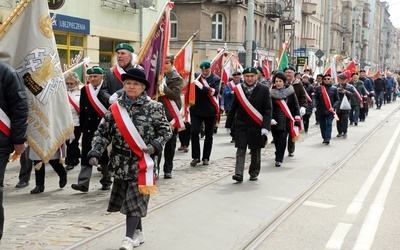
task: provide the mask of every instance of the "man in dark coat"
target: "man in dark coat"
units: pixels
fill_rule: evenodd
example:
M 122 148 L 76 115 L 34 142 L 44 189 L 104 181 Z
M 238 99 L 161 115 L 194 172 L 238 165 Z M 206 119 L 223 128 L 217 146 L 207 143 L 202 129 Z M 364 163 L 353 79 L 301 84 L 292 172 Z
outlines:
M 271 127 L 271 119 L 272 109 L 270 92 L 267 86 L 257 81 L 257 68 L 247 68 L 243 71 L 244 83 L 238 85 L 235 89 L 235 95 L 227 119 L 225 127 L 230 131 L 234 118 L 235 122 L 236 135 L 235 146 L 237 149 L 236 155 L 235 174 L 232 178 L 238 182 L 242 182 L 243 178 L 246 149 L 248 145 L 251 153 L 251 161 L 249 170 L 250 180 L 255 181 L 260 172 L 261 162 L 261 148 L 265 147 L 266 138 Z
M 384 101 L 384 94 L 386 91 L 386 83 L 384 79 L 383 80 L 383 75 L 378 74 L 378 78 L 374 80 L 373 86 L 375 91 L 375 96 L 376 101 L 377 109 L 381 109 L 382 104 Z
M 123 89 L 123 83 L 121 78 L 121 74 L 136 66 L 136 57 L 133 47 L 127 43 L 121 43 L 116 46 L 115 50 L 116 54 L 116 64 L 105 73 L 104 80 L 103 84 L 102 84 L 100 93 L 98 95 L 99 99 L 107 109 L 110 105 L 115 102 L 118 97 L 122 95 Z
M 174 56 L 169 54 L 166 58 L 166 62 L 164 68 L 164 78 L 160 88 L 160 95 L 158 99 L 163 105 L 166 115 L 167 120 L 172 124 L 173 128 L 173 134 L 171 138 L 166 142 L 164 149 L 164 165 L 163 169 L 164 173 L 164 179 L 171 179 L 172 177 L 173 161 L 175 153 L 176 143 L 178 131 L 179 130 L 185 129 L 185 125 L 183 122 L 180 112 L 182 105 L 181 96 L 183 84 L 183 79 L 179 74 L 174 68 Z M 159 165 L 161 161 L 161 157 L 159 157 Z
M 195 81 L 196 86 L 195 91 L 195 104 L 190 107 L 190 113 L 192 125 L 191 137 L 192 161 L 190 165 L 194 167 L 200 162 L 200 144 L 199 137 L 201 126 L 204 122 L 204 129 L 205 137 L 203 149 L 203 158 L 202 156 L 203 165 L 209 165 L 209 161 L 211 153 L 213 141 L 213 133 L 215 121 L 219 110 L 219 106 L 217 98 L 220 87 L 220 77 L 211 72 L 211 64 L 209 60 L 205 60 L 200 64 L 201 74 L 199 81 Z
M 323 78 L 323 84 L 316 88 L 314 95 L 314 101 L 315 107 L 317 111 L 317 115 L 319 116 L 320 129 L 324 144 L 328 145 L 330 144 L 332 129 L 332 124 L 333 120 L 336 115 L 334 108 L 340 105 L 339 101 L 339 97 L 337 87 L 332 85 L 332 78 L 330 74 L 325 74 Z
M 6 64 L 0 62 L 0 121 L 6 126 L 0 126 L 0 241 L 3 234 L 4 219 L 3 196 L 4 178 L 6 167 L 10 155 L 14 150 L 16 154 L 21 155 L 24 151 L 26 146 L 25 143 L 27 139 L 28 115 L 28 102 L 23 80 L 15 71 L 15 70 Z
M 102 87 L 104 70 L 99 67 L 95 66 L 87 70 L 87 75 L 88 73 L 90 83 L 81 89 L 80 105 L 80 115 L 79 119 L 82 135 L 81 168 L 78 178 L 78 183 L 71 185 L 72 189 L 84 192 L 88 192 L 93 166 L 89 164 L 87 157 L 88 152 L 91 150 L 91 142 L 94 134 L 102 118 L 107 110 L 98 99 L 98 95 Z M 102 185 L 102 190 L 109 190 L 112 183 L 110 174 L 108 173 L 107 164 L 109 159 L 107 150 L 104 150 L 100 163 L 102 173 L 102 177 L 100 181 Z
M 338 87 L 339 100 L 338 107 L 334 107 L 336 110 L 339 120 L 337 120 L 336 125 L 336 126 L 338 133 L 337 137 L 347 138 L 349 115 L 351 109 L 351 105 L 349 109 L 344 109 L 341 104 L 345 95 L 350 105 L 350 101 L 354 94 L 355 90 L 355 89 L 351 84 L 347 84 L 348 80 L 346 74 L 342 73 L 343 74 L 339 74 L 338 78 L 339 82 Z

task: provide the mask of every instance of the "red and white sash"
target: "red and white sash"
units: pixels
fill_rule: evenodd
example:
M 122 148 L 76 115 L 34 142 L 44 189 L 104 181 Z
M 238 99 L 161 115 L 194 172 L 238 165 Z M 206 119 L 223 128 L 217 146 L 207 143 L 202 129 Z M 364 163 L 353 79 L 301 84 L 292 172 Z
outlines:
M 185 127 L 183 119 L 179 109 L 175 101 L 171 100 L 165 96 L 163 96 L 159 98 L 163 98 L 164 102 L 165 102 L 167 107 L 173 118 L 170 123 L 173 127 L 179 129 L 177 130 L 181 130 Z
M 216 108 L 217 116 L 218 117 L 220 112 L 218 99 L 217 97 L 213 95 L 217 90 L 213 88 L 210 87 L 206 80 L 202 77 L 200 77 L 200 81 L 199 82 L 203 84 L 205 86 L 209 88 L 209 91 L 208 96 L 210 100 L 215 107 Z
M 122 85 L 123 83 L 121 75 L 124 73 L 126 72 L 122 69 L 122 68 L 117 65 L 116 64 L 113 68 L 113 72 L 115 76 L 119 81 Z
M 4 133 L 7 137 L 10 137 L 11 133 L 10 129 L 11 123 L 11 122 L 9 118 L 5 112 L 0 108 L 0 131 Z
M 245 95 L 241 84 L 239 84 L 233 89 L 240 103 L 244 108 L 246 112 L 255 122 L 261 126 L 262 126 L 263 121 L 263 117 L 260 112 L 256 109 L 254 107 L 249 101 Z
M 303 88 L 305 92 L 306 98 L 309 103 L 312 103 L 312 99 L 311 98 L 304 87 L 303 85 Z
M 89 100 L 93 107 L 96 111 L 101 117 L 105 117 L 104 116 L 107 110 L 97 97 L 97 94 L 95 90 L 94 89 L 93 85 L 89 84 L 85 86 L 86 88 L 86 92 Z
M 126 109 L 118 104 L 116 101 L 110 108 L 112 114 L 115 120 L 117 126 L 123 137 L 135 155 L 137 155 L 138 159 L 139 170 L 138 175 L 138 184 L 140 193 L 147 194 L 156 193 L 156 185 L 153 170 L 154 166 L 154 162 L 148 153 L 144 153 L 142 149 L 146 148 L 147 146 L 131 119 Z
M 80 112 L 80 108 L 74 101 L 71 96 L 69 92 L 68 93 L 68 100 L 69 102 L 74 108 L 79 114 Z
M 236 85 L 233 81 L 229 81 L 231 82 L 228 82 L 228 86 L 229 86 L 231 90 L 235 90 L 233 89 L 237 86 Z
M 276 100 L 276 101 L 278 105 L 284 113 L 286 117 L 290 120 L 290 133 L 293 142 L 298 140 L 299 133 L 295 126 L 294 127 L 295 120 L 292 115 L 289 108 L 284 100 Z
M 324 85 L 321 85 L 321 91 L 324 103 L 326 108 L 329 112 L 333 114 L 334 118 L 337 120 L 339 119 L 331 104 L 329 96 Z

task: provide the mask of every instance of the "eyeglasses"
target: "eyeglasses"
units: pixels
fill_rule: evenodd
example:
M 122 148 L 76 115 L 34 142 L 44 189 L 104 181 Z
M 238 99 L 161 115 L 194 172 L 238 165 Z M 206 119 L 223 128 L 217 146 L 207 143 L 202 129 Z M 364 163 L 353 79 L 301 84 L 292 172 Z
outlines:
M 331 78 L 325 78 L 322 80 L 331 80 Z
M 66 82 L 67 85 L 74 85 L 76 83 L 72 82 Z

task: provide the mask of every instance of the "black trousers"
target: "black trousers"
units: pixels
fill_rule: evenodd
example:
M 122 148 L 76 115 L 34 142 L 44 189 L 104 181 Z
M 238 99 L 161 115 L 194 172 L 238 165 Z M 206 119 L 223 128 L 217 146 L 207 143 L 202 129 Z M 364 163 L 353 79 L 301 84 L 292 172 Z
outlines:
M 67 146 L 65 163 L 66 165 L 70 165 L 75 166 L 79 164 L 80 153 L 79 144 L 79 140 L 81 135 L 80 128 L 79 126 L 75 126 L 74 129 L 74 140 L 70 143 L 68 139 L 66 142 L 66 146 Z
M 303 119 L 304 129 L 307 134 L 309 127 L 309 122 L 311 114 L 306 114 L 302 117 Z
M 4 216 L 3 197 L 4 178 L 7 162 L 8 164 L 9 154 L 9 153 L 3 152 L 4 153 L 0 154 L 0 241 L 1 239 L 3 234 L 4 222 Z
M 173 161 L 175 153 L 176 144 L 177 138 L 177 133 L 178 135 L 177 129 L 173 129 L 173 134 L 170 140 L 168 141 L 167 142 L 164 147 L 164 165 L 163 169 L 164 173 L 171 173 L 173 168 Z M 162 152 L 158 158 L 158 164 L 160 167 L 161 158 L 162 154 Z
M 67 174 L 66 170 L 64 168 L 63 163 L 62 165 L 59 161 L 59 159 L 54 159 L 49 161 L 50 164 L 54 170 L 58 175 L 60 178 L 66 176 Z M 35 172 L 36 186 L 44 186 L 45 180 L 45 163 L 43 163 L 42 167 L 38 170 L 35 169 Z M 34 164 L 35 165 L 37 164 L 41 161 L 36 161 L 35 159 Z
M 349 112 L 344 112 L 346 113 L 339 112 L 341 113 L 337 113 L 339 119 L 336 123 L 337 130 L 339 134 L 342 133 L 346 134 L 348 129 L 349 117 Z
M 288 136 L 288 131 L 284 130 L 279 130 L 271 129 L 272 134 L 274 142 L 275 148 L 275 161 L 278 162 L 283 162 L 284 154 L 286 149 L 286 145 Z
M 185 124 L 186 129 L 179 132 L 179 140 L 181 144 L 181 146 L 189 146 L 190 144 L 191 126 L 192 125 L 188 122 L 183 123 Z
M 191 145 L 192 153 L 192 158 L 195 159 L 200 159 L 200 137 L 199 137 L 201 125 L 204 121 L 205 134 L 205 138 L 203 148 L 203 155 L 202 160 L 209 160 L 212 148 L 213 140 L 213 132 L 216 116 L 207 117 L 203 117 L 191 114 L 191 120 L 192 124 L 191 137 L 192 147 Z
M 19 181 L 22 182 L 29 182 L 30 180 L 31 175 L 33 166 L 33 162 L 30 158 L 29 160 L 29 153 L 30 147 L 28 146 L 25 150 L 20 156 L 20 164 L 21 166 L 19 174 Z

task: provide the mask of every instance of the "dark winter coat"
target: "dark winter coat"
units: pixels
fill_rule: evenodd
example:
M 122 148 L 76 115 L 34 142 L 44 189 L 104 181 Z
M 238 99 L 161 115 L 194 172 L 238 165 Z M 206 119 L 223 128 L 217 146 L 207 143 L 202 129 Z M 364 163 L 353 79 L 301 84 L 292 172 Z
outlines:
M 217 115 L 217 110 L 213 103 L 211 101 L 209 95 L 210 97 L 210 88 L 214 91 L 213 96 L 217 97 L 219 95 L 221 78 L 213 73 L 211 73 L 209 77 L 205 78 L 206 81 L 210 87 L 203 86 L 202 90 L 196 86 L 195 89 L 195 103 L 194 105 L 190 107 L 190 114 L 195 115 L 202 117 L 212 117 Z
M 339 113 L 350 113 L 350 110 L 342 110 L 341 111 L 340 106 L 345 95 L 346 95 L 347 98 L 349 102 L 349 104 L 351 100 L 354 95 L 355 91 L 355 87 L 347 83 L 342 85 L 340 84 L 337 86 L 338 90 L 339 97 L 339 101 L 336 107 L 335 105 L 334 108 L 338 114 Z M 342 93 L 342 90 L 346 90 L 345 93 Z
M 303 87 L 303 83 L 300 80 L 296 79 L 291 83 L 288 84 L 292 85 L 296 94 L 297 99 L 300 106 L 301 107 L 305 107 L 306 109 L 308 105 L 306 96 L 305 91 Z
M 246 111 L 238 99 L 236 92 L 228 115 L 225 127 L 230 129 L 236 116 L 235 125 L 235 147 L 240 148 L 244 148 L 247 146 L 251 149 L 262 148 L 266 145 L 263 136 L 261 136 L 261 129 L 264 128 L 270 131 L 271 127 L 271 117 L 272 113 L 271 98 L 269 88 L 263 84 L 257 83 L 251 95 L 247 98 L 252 105 L 263 117 L 262 126 L 259 125 Z
M 374 87 L 375 91 L 381 92 L 382 91 L 386 92 L 387 91 L 386 88 L 386 82 L 385 80 L 381 78 L 376 78 L 378 79 L 374 80 Z
M 349 84 L 353 85 L 362 98 L 365 96 L 367 96 L 367 92 L 365 88 L 364 83 L 360 80 L 359 80 L 355 83 L 351 81 L 350 80 Z M 358 96 L 354 95 L 353 96 L 351 100 L 351 105 L 354 106 L 359 106 L 360 104 L 360 100 L 356 97 Z
M 8 154 L 13 152 L 14 148 L 14 144 L 23 144 L 27 139 L 27 130 L 28 124 L 27 120 L 28 116 L 28 101 L 23 79 L 18 75 L 14 69 L 5 64 L 0 62 L 0 107 L 10 119 L 11 128 L 11 138 L 7 137 L 3 132 L 0 132 L 0 152 Z
M 312 98 L 314 94 L 314 89 L 311 83 L 307 82 L 308 83 L 303 83 L 304 88 L 306 92 L 311 99 L 311 102 L 307 102 L 306 114 L 309 115 L 313 114 L 312 113 L 313 106 L 312 102 Z
M 317 110 L 317 114 L 320 115 L 328 115 L 332 113 L 326 108 L 326 107 L 322 94 L 322 89 L 320 88 L 326 88 L 331 104 L 332 108 L 339 107 L 340 103 L 337 87 L 334 86 L 330 84 L 323 84 L 319 86 L 315 89 L 314 95 L 314 99 L 315 107 Z
M 275 87 L 271 89 L 271 96 L 273 109 L 273 113 L 272 118 L 278 123 L 272 126 L 274 130 L 281 130 L 290 131 L 290 120 L 286 116 L 284 112 L 280 107 L 277 101 L 281 100 L 285 101 L 293 117 L 300 116 L 300 106 L 297 99 L 294 89 L 292 85 L 285 85 L 285 89 L 282 91 L 276 88 Z

